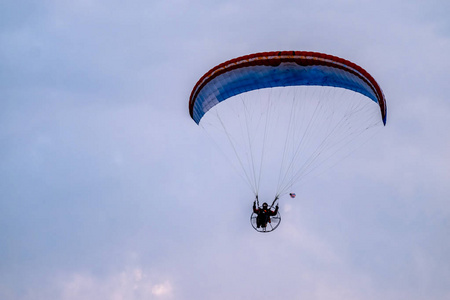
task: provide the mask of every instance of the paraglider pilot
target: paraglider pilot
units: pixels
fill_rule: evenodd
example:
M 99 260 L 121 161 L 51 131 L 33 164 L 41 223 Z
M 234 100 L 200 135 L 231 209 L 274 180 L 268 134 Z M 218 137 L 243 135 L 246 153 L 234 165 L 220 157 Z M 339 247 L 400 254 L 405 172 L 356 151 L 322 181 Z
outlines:
M 253 212 L 257 214 L 256 222 L 257 224 L 257 228 L 266 228 L 267 224 L 267 223 L 271 223 L 271 221 L 270 217 L 272 216 L 276 216 L 278 212 L 278 206 L 277 204 L 274 211 L 273 211 L 269 208 L 267 203 L 265 201 L 262 206 L 263 207 L 256 207 L 256 199 L 253 204 Z

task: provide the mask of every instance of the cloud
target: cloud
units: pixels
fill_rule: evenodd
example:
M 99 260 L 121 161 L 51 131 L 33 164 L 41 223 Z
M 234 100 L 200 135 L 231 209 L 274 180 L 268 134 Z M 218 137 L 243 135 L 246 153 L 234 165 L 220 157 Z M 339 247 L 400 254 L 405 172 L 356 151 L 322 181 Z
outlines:
M 91 300 L 109 299 L 113 300 L 140 299 L 174 299 L 173 288 L 171 282 L 166 279 L 158 279 L 158 276 L 153 276 L 139 268 L 125 270 L 121 272 L 108 274 L 106 277 L 98 277 L 92 274 L 86 273 L 79 273 L 66 276 L 62 281 L 58 284 L 59 288 L 56 292 L 55 299 L 68 300 L 74 300 L 78 299 Z
M 172 287 L 169 282 L 165 282 L 161 284 L 158 284 L 152 287 L 152 294 L 156 296 L 162 297 L 171 295 L 172 293 Z

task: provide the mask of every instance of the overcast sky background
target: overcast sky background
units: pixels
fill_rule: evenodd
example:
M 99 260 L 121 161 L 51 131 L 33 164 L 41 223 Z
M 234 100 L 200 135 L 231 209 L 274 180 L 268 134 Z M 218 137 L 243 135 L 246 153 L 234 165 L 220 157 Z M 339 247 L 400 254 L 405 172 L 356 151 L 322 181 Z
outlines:
M 379 0 L 279 1 L 166 1 L 49 1 L 6 0 L 0 2 L 0 298 L 9 300 L 136 299 L 294 299 L 369 300 L 382 299 L 439 300 L 450 299 L 450 103 L 450 58 L 450 2 L 446 0 L 412 1 Z M 311 50 L 347 58 L 369 71 L 383 88 L 388 104 L 387 127 L 345 161 L 296 190 L 297 198 L 282 203 L 283 222 L 272 234 L 258 234 L 248 224 L 253 194 L 228 165 L 188 114 L 188 100 L 192 87 L 206 71 L 225 60 L 255 52 L 276 50 Z

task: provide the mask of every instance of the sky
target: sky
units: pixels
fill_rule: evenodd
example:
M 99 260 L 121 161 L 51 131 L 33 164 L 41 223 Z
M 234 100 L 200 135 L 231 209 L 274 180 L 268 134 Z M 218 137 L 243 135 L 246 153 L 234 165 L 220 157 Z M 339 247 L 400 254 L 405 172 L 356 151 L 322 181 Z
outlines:
M 450 121 L 449 80 L 450 58 L 450 2 L 445 0 L 415 1 L 380 0 L 254 1 L 176 0 L 166 1 L 64 1 L 5 0 L 0 3 L 0 296 L 1 300 L 193 299 L 297 299 L 328 300 L 379 299 L 442 300 L 450 298 Z M 253 195 L 187 113 L 190 92 L 197 81 L 209 69 L 226 60 L 251 53 L 278 50 L 305 50 L 322 52 L 345 58 L 370 71 L 385 93 L 388 109 L 387 126 L 347 159 L 296 190 L 297 198 L 281 202 L 282 224 L 271 234 L 256 233 L 249 224 Z

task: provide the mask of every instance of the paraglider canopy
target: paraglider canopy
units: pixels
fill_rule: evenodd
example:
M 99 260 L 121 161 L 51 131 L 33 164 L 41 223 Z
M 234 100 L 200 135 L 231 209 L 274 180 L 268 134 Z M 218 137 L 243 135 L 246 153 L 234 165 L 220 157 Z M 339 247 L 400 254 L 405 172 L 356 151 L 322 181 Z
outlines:
M 278 51 L 257 53 L 236 58 L 225 62 L 215 67 L 205 74 L 197 83 L 191 93 L 189 105 L 190 114 L 194 121 L 198 124 L 205 113 L 217 104 L 235 95 L 258 89 L 271 87 L 304 85 L 317 86 L 330 86 L 348 89 L 363 94 L 379 104 L 382 120 L 385 125 L 387 110 L 384 96 L 380 87 L 369 73 L 354 63 L 338 57 L 321 53 L 302 51 Z

